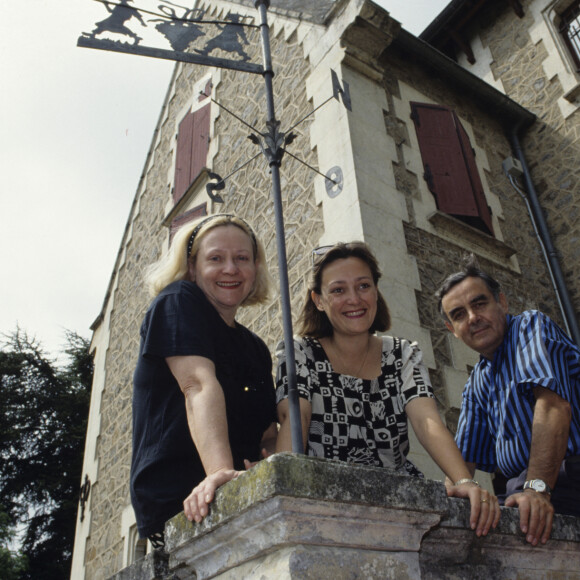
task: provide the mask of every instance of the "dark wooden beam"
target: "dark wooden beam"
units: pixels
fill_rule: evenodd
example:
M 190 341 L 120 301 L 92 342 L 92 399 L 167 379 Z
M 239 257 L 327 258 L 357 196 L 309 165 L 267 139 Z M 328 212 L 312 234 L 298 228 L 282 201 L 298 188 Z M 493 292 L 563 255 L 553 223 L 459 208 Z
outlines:
M 517 16 L 521 19 L 524 15 L 524 11 L 521 3 L 520 0 L 509 0 L 509 2 Z
M 465 42 L 457 30 L 453 29 L 448 31 L 449 35 L 455 44 L 466 56 L 469 63 L 473 65 L 476 61 L 474 54 L 469 43 Z

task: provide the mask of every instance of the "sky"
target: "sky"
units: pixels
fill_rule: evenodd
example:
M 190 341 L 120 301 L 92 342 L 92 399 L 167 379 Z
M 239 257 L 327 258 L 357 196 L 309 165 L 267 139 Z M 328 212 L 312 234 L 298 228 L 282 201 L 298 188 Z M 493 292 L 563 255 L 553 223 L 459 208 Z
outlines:
M 0 341 L 18 327 L 41 343 L 51 358 L 58 358 L 65 345 L 65 330 L 70 330 L 90 339 L 90 327 L 100 312 L 120 243 L 174 65 L 169 61 L 127 54 L 77 47 L 77 38 L 108 15 L 103 5 L 95 0 L 3 0 L 0 31 Z M 447 4 L 449 0 L 375 0 L 409 31 L 418 35 Z

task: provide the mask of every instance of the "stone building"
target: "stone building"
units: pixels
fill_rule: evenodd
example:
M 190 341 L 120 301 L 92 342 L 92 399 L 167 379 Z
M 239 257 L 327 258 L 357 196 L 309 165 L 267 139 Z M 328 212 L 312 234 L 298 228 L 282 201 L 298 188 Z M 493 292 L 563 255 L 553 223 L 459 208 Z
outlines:
M 536 122 L 519 135 L 530 172 L 530 180 L 544 214 L 553 244 L 552 251 L 559 257 L 565 284 L 570 296 L 570 317 L 578 318 L 580 307 L 580 274 L 575 266 L 580 254 L 580 226 L 578 197 L 580 193 L 580 171 L 577 161 L 580 150 L 580 118 L 577 111 L 580 106 L 580 2 L 576 0 L 511 0 L 507 2 L 489 0 L 475 4 L 453 0 L 419 37 L 536 115 Z
M 577 191 L 575 73 L 542 11 L 548 1 L 479 2 L 477 16 L 470 0 L 454 0 L 420 39 L 411 35 L 371 0 L 272 0 L 268 13 L 273 58 L 276 113 L 283 131 L 292 127 L 297 136 L 284 158 L 281 173 L 292 312 L 297 312 L 304 297 L 312 247 L 337 241 L 366 240 L 375 251 L 385 273 L 380 285 L 394 318 L 391 333 L 420 342 L 443 416 L 453 430 L 460 403 L 461 389 L 476 355 L 446 333 L 431 295 L 445 274 L 455 269 L 465 251 L 475 252 L 481 262 L 503 285 L 513 310 L 540 308 L 564 325 L 567 312 L 558 306 L 556 293 L 522 193 L 534 184 L 563 264 L 563 276 L 577 313 L 580 303 L 579 275 L 572 266 L 579 247 L 577 205 L 570 201 Z M 139 327 L 149 300 L 143 286 L 143 270 L 167 248 L 173 230 L 196 216 L 226 211 L 245 217 L 265 243 L 272 273 L 277 280 L 276 248 L 270 175 L 262 157 L 244 166 L 258 151 L 247 137 L 250 130 L 228 111 L 261 130 L 265 122 L 264 83 L 260 75 L 180 63 L 175 68 L 136 193 L 103 306 L 92 328 L 95 371 L 83 474 L 91 489 L 79 512 L 72 570 L 73 580 L 109 578 L 144 553 L 147 546 L 137 538 L 128 487 L 131 450 L 131 383 L 138 347 Z M 239 320 L 259 334 L 272 349 L 282 335 L 279 299 L 275 296 L 267 307 L 243 309 Z M 223 20 L 236 13 L 249 22 L 257 17 L 253 0 L 199 0 L 193 4 L 215 19 Z M 443 476 L 413 438 L 411 459 L 432 479 Z M 220 194 L 225 203 L 216 205 L 205 193 L 214 172 L 226 177 L 235 171 Z M 245 51 L 254 62 L 261 62 L 260 40 L 249 31 Z M 327 187 L 327 180 L 311 169 L 342 176 L 342 187 Z M 524 177 L 531 172 L 530 184 L 520 179 L 518 159 L 523 162 Z M 503 170 L 511 167 L 511 181 Z

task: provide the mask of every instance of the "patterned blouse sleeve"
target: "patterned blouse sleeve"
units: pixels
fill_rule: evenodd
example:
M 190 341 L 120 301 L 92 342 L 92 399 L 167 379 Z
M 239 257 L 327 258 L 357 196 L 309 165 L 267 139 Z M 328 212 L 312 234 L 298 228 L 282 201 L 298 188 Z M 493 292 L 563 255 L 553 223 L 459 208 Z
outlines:
M 296 376 L 299 397 L 311 401 L 311 391 L 312 377 L 315 373 L 314 362 L 308 354 L 306 346 L 302 340 L 294 340 Z M 276 351 L 277 362 L 276 383 L 276 404 L 288 397 L 288 378 L 286 366 L 286 361 L 284 341 L 280 341 L 277 346 Z
M 410 342 L 401 338 L 401 387 L 402 407 L 406 406 L 410 401 L 417 397 L 427 397 L 434 398 L 434 396 L 428 372 L 423 363 L 421 350 L 416 342 Z

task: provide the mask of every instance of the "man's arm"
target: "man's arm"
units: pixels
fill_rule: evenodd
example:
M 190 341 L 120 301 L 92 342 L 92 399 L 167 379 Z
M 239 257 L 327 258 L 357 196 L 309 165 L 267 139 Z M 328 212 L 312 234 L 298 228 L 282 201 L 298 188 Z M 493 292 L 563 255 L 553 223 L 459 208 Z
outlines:
M 527 480 L 540 479 L 547 483 L 551 488 L 555 486 L 559 470 L 566 452 L 571 419 L 571 408 L 567 401 L 548 388 L 535 387 L 533 391 L 536 401 L 532 426 L 532 436 L 527 475 Z M 529 490 L 509 496 L 504 504 L 508 507 L 518 507 L 520 512 L 520 526 L 528 542 L 535 546 L 540 541 L 545 544 L 551 533 L 554 510 L 549 495 Z

